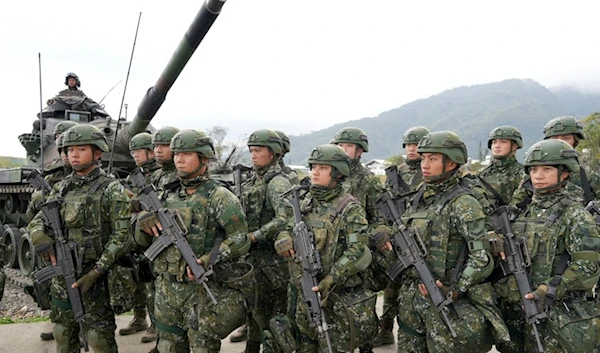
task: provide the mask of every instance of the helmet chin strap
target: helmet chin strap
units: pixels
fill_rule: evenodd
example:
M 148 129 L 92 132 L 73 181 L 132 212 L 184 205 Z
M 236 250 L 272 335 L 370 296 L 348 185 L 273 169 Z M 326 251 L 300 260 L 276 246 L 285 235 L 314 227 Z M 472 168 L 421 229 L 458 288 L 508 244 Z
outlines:
M 195 177 L 197 173 L 199 173 L 203 167 L 207 165 L 208 164 L 203 162 L 203 157 L 204 156 L 199 153 L 197 153 L 197 154 L 199 158 L 199 166 L 196 168 L 191 172 L 187 172 L 178 170 L 178 176 L 184 179 L 189 179 Z
M 557 168 L 557 183 L 551 185 L 546 187 L 540 188 L 535 188 L 535 192 L 542 194 L 545 194 L 553 192 L 561 188 L 566 186 L 569 180 L 570 175 L 566 178 L 564 180 L 560 181 L 560 177 L 565 170 L 564 169 L 562 165 Z
M 441 174 L 433 176 L 423 177 L 423 180 L 427 183 L 435 183 L 440 182 L 447 179 L 453 175 L 458 169 L 458 167 L 449 171 L 446 171 L 447 163 L 448 160 L 445 154 L 443 156 L 442 154 L 443 171 Z
M 493 156 L 494 159 L 499 160 L 504 160 L 509 158 L 513 156 L 516 152 L 516 150 L 513 150 L 513 145 L 514 147 L 515 142 L 511 140 L 511 146 L 509 150 L 506 154 L 498 156 Z

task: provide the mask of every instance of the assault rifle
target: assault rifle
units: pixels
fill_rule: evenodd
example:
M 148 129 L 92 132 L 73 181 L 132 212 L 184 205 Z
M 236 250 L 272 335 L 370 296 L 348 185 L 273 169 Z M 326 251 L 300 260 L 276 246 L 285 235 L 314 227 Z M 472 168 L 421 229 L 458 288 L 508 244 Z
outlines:
M 315 248 L 314 232 L 309 231 L 302 218 L 300 207 L 300 202 L 299 191 L 307 188 L 304 186 L 295 186 L 282 195 L 285 197 L 291 194 L 290 202 L 294 213 L 295 225 L 293 229 L 295 255 L 300 261 L 302 268 L 302 275 L 301 284 L 305 302 L 308 307 L 309 322 L 311 327 L 317 327 L 318 333 L 324 335 L 326 340 L 329 353 L 333 352 L 329 335 L 327 331 L 333 326 L 327 324 L 324 311 L 321 306 L 321 292 L 313 292 L 312 288 L 318 285 L 317 275 L 323 271 L 319 252 Z
M 52 190 L 50 186 L 46 181 L 43 176 L 37 169 L 33 169 L 30 173 L 26 180 L 26 182 L 33 186 L 36 190 L 42 190 L 42 192 L 47 193 L 51 192 L 51 190 Z
M 58 201 L 54 199 L 39 206 L 43 213 L 47 226 L 51 228 L 56 238 L 56 264 L 44 268 L 38 271 L 34 275 L 34 288 L 41 288 L 41 285 L 56 276 L 61 276 L 65 278 L 66 285 L 66 289 L 74 319 L 79 325 L 80 329 L 79 338 L 84 349 L 87 353 L 89 349 L 86 335 L 85 314 L 81 294 L 79 288 L 71 288 L 76 281 L 76 263 L 79 263 L 77 252 L 77 244 L 72 241 L 67 241 L 64 236 L 60 214 L 60 205 Z
M 253 169 L 242 164 L 238 164 L 233 167 L 234 175 L 234 179 L 235 193 L 238 198 L 241 198 L 242 190 L 242 177 L 243 173 L 246 173 Z
M 206 283 L 209 276 L 213 273 L 212 264 L 208 264 L 208 270 L 204 270 L 203 266 L 197 263 L 197 258 L 184 235 L 188 232 L 179 213 L 175 210 L 164 208 L 156 192 L 154 185 L 150 184 L 146 185 L 145 178 L 140 169 L 136 169 L 130 174 L 132 182 L 135 184 L 139 191 L 137 197 L 145 210 L 156 213 L 158 219 L 163 229 L 160 235 L 144 253 L 144 254 L 150 261 L 154 261 L 159 254 L 171 245 L 175 245 L 178 249 L 195 277 L 197 283 L 202 285 L 213 303 L 216 305 L 217 301 Z
M 515 276 L 523 307 L 527 324 L 531 324 L 537 344 L 538 352 L 544 352 L 544 348 L 539 335 L 538 328 L 541 319 L 546 318 L 546 313 L 540 313 L 535 300 L 523 298 L 525 295 L 533 292 L 526 270 L 531 264 L 529 253 L 525 239 L 521 237 L 517 237 L 513 234 L 508 214 L 508 206 L 504 205 L 499 207 L 494 211 L 495 215 L 498 219 L 498 223 L 501 227 L 500 231 L 504 236 L 504 249 L 506 260 L 501 262 L 500 265 L 505 275 L 512 274 Z
M 406 183 L 399 174 L 397 165 L 392 165 L 386 168 L 385 167 L 386 180 L 386 184 L 391 188 L 393 192 L 397 195 L 401 194 L 403 192 L 405 193 L 410 191 L 410 187 Z
M 407 228 L 402 222 L 394 199 L 389 191 L 386 191 L 377 202 L 377 206 L 381 210 L 388 221 L 392 222 L 396 227 L 394 238 L 391 242 L 398 259 L 387 271 L 389 277 L 394 280 L 406 269 L 413 266 L 417 272 L 439 314 L 451 333 L 452 337 L 458 337 L 449 319 L 448 315 L 449 307 L 453 301 L 451 292 L 444 296 L 425 260 L 428 251 L 415 228 Z

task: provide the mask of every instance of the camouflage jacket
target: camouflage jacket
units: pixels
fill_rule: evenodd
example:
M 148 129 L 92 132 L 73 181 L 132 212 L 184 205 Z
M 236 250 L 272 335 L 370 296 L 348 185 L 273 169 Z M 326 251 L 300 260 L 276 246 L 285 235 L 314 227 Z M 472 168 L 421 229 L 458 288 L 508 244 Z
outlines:
M 265 242 L 272 244 L 278 232 L 284 229 L 292 213 L 290 205 L 283 199 L 282 194 L 292 187 L 287 177 L 282 171 L 279 165 L 273 165 L 269 167 L 259 170 L 255 170 L 250 179 L 243 184 L 241 200 L 248 222 L 248 229 L 252 232 L 259 243 Z
M 534 193 L 534 190 L 530 179 L 527 175 L 521 182 L 519 186 L 515 191 L 512 196 L 511 200 L 509 204 L 512 206 L 517 206 L 524 210 L 529 203 L 530 203 Z M 572 173 L 568 180 L 564 189 L 570 198 L 578 200 L 582 205 L 584 202 L 584 192 L 582 188 L 575 183 L 572 178 L 573 177 Z
M 206 254 L 204 261 L 208 261 L 208 257 L 218 237 L 223 237 L 214 264 L 221 264 L 245 254 L 250 246 L 250 241 L 247 235 L 247 223 L 239 201 L 231 192 L 218 181 L 212 179 L 207 175 L 191 180 L 186 180 L 177 185 L 168 185 L 172 188 L 165 188 L 161 198 L 165 207 L 178 210 L 188 231 L 185 236 L 195 254 L 199 258 Z M 161 253 L 153 262 L 153 269 L 156 273 L 175 276 L 179 281 L 183 281 L 187 278 L 186 271 L 186 263 L 176 245 L 171 245 Z M 155 238 L 136 227 L 134 239 L 143 248 L 149 247 Z M 195 189 L 194 193 L 188 194 L 186 189 Z
M 518 162 L 514 156 L 501 160 L 495 160 L 488 166 L 478 171 L 477 176 L 484 180 L 488 184 L 492 187 L 505 203 L 509 203 L 515 190 L 519 187 L 521 181 L 526 176 L 522 164 Z M 486 185 L 483 185 L 485 189 L 489 199 L 496 199 L 495 195 L 490 191 Z
M 150 182 L 159 190 L 163 190 L 166 185 L 174 182 L 179 180 L 177 171 L 174 164 L 173 159 L 169 162 L 164 164 L 159 164 L 161 167 L 153 172 L 150 178 Z
M 71 167 L 66 167 L 62 166 L 62 161 L 55 160 L 47 169 L 45 173 L 52 172 L 45 175 L 44 180 L 52 187 L 57 183 L 67 177 L 72 171 Z M 31 196 L 26 213 L 27 218 L 30 220 L 40 211 L 39 206 L 45 198 L 44 196 L 49 196 L 47 195 L 42 195 L 42 190 L 36 190 Z
M 296 171 L 288 166 L 284 164 L 283 158 L 280 158 L 279 163 L 279 165 L 282 171 L 287 177 L 291 185 L 298 185 L 299 183 L 299 177 Z
M 549 285 L 555 274 L 556 268 L 563 254 L 567 253 L 571 256 L 557 291 L 559 299 L 585 292 L 589 297 L 593 297 L 593 290 L 600 276 L 600 236 L 593 218 L 576 199 L 572 198 L 564 188 L 549 194 L 534 194 L 532 202 L 527 208 L 525 212 L 518 215 L 512 227 L 515 236 L 522 236 L 526 239 L 532 264 L 530 268 L 530 279 L 533 289 L 543 283 Z M 511 292 L 510 298 L 516 302 L 520 301 L 517 284 L 511 275 L 506 286 Z M 497 291 L 502 294 L 502 290 Z
M 323 271 L 317 280 L 321 280 L 327 275 L 331 275 L 340 290 L 345 286 L 352 287 L 362 284 L 362 280 L 358 277 L 358 273 L 364 270 L 371 264 L 371 253 L 368 247 L 368 224 L 364 211 L 357 200 L 345 193 L 341 185 L 337 185 L 333 189 L 325 190 L 311 187 L 310 197 L 303 199 L 301 205 L 301 211 L 303 215 L 303 220 L 307 226 L 314 234 L 315 248 L 320 254 Z M 300 282 L 302 271 L 301 264 L 297 261 L 290 261 L 290 272 L 292 281 L 300 288 Z M 292 219 L 287 226 L 287 230 L 279 233 L 277 240 L 288 238 L 294 240 L 293 229 L 296 221 Z M 335 212 L 341 202 L 346 202 L 346 206 L 339 213 Z
M 157 163 L 155 159 L 151 159 L 138 168 L 142 168 L 145 178 L 146 185 L 152 182 L 152 176 L 155 171 L 160 168 Z M 129 186 L 134 194 L 139 191 L 137 187 L 133 182 L 129 174 L 125 179 L 125 183 Z
M 351 160 L 351 175 L 343 183 L 344 192 L 354 196 L 365 211 L 368 222 L 372 234 L 377 226 L 386 224 L 385 218 L 381 212 L 376 206 L 376 202 L 385 190 L 379 178 L 366 169 L 360 162 L 360 160 Z
M 80 176 L 74 173 L 55 185 L 48 199 L 58 199 L 60 203 L 60 212 L 63 224 L 64 234 L 67 240 L 74 241 L 77 245 L 77 249 L 83 249 L 82 261 L 84 265 L 94 262 L 103 269 L 109 269 L 114 263 L 116 259 L 130 250 L 131 245 L 129 233 L 130 223 L 130 202 L 119 182 L 105 173 L 101 168 L 97 167 L 86 176 Z M 39 212 L 26 228 L 35 245 L 42 235 L 55 236 L 45 227 L 43 213 Z
M 600 175 L 592 171 L 588 168 L 584 167 L 585 174 L 589 183 L 592 192 L 592 196 L 597 200 L 600 200 Z M 581 179 L 581 173 L 571 173 L 571 183 L 577 186 L 583 190 L 583 185 Z
M 428 250 L 426 261 L 435 277 L 441 280 L 445 285 L 449 285 L 456 281 L 456 288 L 463 292 L 467 292 L 470 287 L 483 281 L 491 272 L 493 268 L 493 263 L 486 236 L 486 217 L 479 202 L 472 196 L 468 190 L 459 185 L 459 177 L 458 173 L 444 181 L 431 184 L 425 183 L 421 186 L 415 198 L 423 191 L 422 197 L 418 200 L 414 199 L 411 206 L 403 216 L 402 220 L 407 227 L 415 227 Z M 451 278 L 454 268 L 457 264 L 461 252 L 465 247 L 469 250 L 468 256 L 458 278 Z M 418 279 L 415 269 L 410 269 L 406 274 L 414 279 Z
M 410 188 L 410 191 L 416 190 L 421 182 L 423 181 L 422 173 L 420 165 L 420 160 L 415 161 L 411 160 L 407 160 L 405 163 L 401 164 L 398 168 L 399 175 Z

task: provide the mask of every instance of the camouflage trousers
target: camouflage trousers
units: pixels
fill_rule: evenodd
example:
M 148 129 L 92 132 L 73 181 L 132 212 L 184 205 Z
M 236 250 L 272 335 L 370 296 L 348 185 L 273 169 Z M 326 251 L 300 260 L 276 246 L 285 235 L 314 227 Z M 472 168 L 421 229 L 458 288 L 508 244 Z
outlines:
M 97 353 L 114 353 L 118 352 L 114 333 L 116 328 L 115 315 L 110 304 L 110 297 L 108 289 L 108 282 L 106 277 L 101 277 L 82 297 L 85 314 L 86 336 L 90 347 Z M 78 323 L 74 320 L 70 302 L 67 294 L 65 281 L 63 277 L 53 277 L 51 287 L 52 296 L 51 307 L 52 312 L 51 319 L 56 324 L 53 331 L 57 349 L 57 353 L 69 353 L 80 350 L 79 334 L 80 328 Z M 83 273 L 87 273 L 93 265 L 85 266 Z
M 148 311 L 148 315 L 152 324 L 156 323 L 155 322 L 155 312 L 154 308 L 155 296 L 155 287 L 154 282 L 149 282 L 147 283 L 142 283 L 145 287 L 145 291 L 146 299 L 145 297 L 146 304 Z
M 138 308 L 136 304 L 140 302 L 139 286 L 134 273 L 135 269 L 116 264 L 113 265 L 108 274 L 108 282 L 110 294 L 110 302 L 116 314 L 121 314 Z M 144 303 L 142 300 L 142 308 L 144 307 Z M 145 301 L 145 296 L 141 298 Z
M 480 311 L 468 296 L 457 300 L 449 306 L 446 312 L 450 322 L 458 337 L 453 338 L 449 329 L 442 319 L 436 308 L 431 304 L 431 300 L 422 296 L 419 291 L 417 285 L 418 281 L 413 281 L 409 284 L 404 284 L 400 291 L 398 323 L 400 328 L 398 334 L 398 352 L 439 353 L 461 352 L 486 353 L 491 349 L 492 344 L 493 326 L 486 315 Z M 496 323 L 504 333 L 506 331 L 503 322 Z M 499 313 L 494 320 L 501 320 Z M 491 293 L 491 286 L 485 288 Z M 482 296 L 485 293 L 477 293 Z
M 328 333 L 334 352 L 349 352 L 369 342 L 377 334 L 377 316 L 375 310 L 376 294 L 369 290 L 361 287 L 353 288 L 336 288 L 324 301 L 324 313 L 327 323 L 332 326 Z M 301 336 L 296 338 L 299 343 L 298 352 L 306 353 L 313 352 L 327 352 L 327 344 L 324 335 L 320 335 L 315 327 L 311 327 L 302 289 L 299 285 L 291 285 L 289 293 L 290 309 L 290 315 Z
M 390 281 L 386 287 L 383 292 L 384 299 L 383 308 L 383 313 L 381 317 L 383 324 L 384 329 L 391 331 L 393 328 L 394 321 L 398 312 L 398 299 L 399 291 L 402 285 L 395 282 Z
M 263 331 L 269 330 L 269 321 L 278 313 L 286 313 L 287 309 L 287 289 L 289 282 L 289 271 L 287 262 L 279 263 L 278 264 L 273 262 L 273 251 L 268 252 L 259 250 L 251 254 L 245 261 L 253 264 L 258 291 L 256 301 L 254 308 L 247 318 L 248 330 L 248 340 L 255 342 L 261 342 L 263 339 Z
M 549 311 L 546 319 L 541 321 L 538 325 L 538 330 L 544 350 L 549 353 L 600 352 L 600 307 L 595 300 L 577 299 L 556 301 Z M 520 303 L 504 301 L 501 305 L 503 315 L 505 315 L 511 334 L 511 339 L 515 344 L 505 344 L 496 346 L 503 353 L 532 352 L 536 351 L 537 343 L 534 335 L 532 326 L 525 323 L 524 314 Z
M 222 339 L 243 324 L 246 312 L 245 299 L 239 291 L 227 287 L 219 282 L 210 279 L 207 283 L 218 304 L 213 304 L 202 286 L 194 282 L 180 282 L 172 281 L 168 275 L 160 275 L 155 282 L 155 323 L 159 335 L 158 350 L 162 353 L 198 352 L 205 353 L 219 352 Z

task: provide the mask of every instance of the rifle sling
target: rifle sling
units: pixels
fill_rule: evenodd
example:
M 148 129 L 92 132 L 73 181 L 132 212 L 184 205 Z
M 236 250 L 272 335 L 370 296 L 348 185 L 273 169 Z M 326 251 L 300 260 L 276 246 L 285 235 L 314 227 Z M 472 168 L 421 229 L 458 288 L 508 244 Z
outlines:
M 451 277 L 451 281 L 450 285 L 453 286 L 457 283 L 460 277 L 460 275 L 463 269 L 463 265 L 465 264 L 467 257 L 469 253 L 467 244 L 465 244 L 462 248 L 458 259 L 454 269 L 453 270 Z
M 584 196 L 585 204 L 586 205 L 595 199 L 594 194 L 592 190 L 588 179 L 584 168 L 580 166 L 580 176 L 582 187 L 584 192 Z
M 498 202 L 500 206 L 502 206 L 507 205 L 506 201 L 501 196 L 487 181 L 480 176 L 478 176 L 478 178 L 481 182 L 483 186 L 491 192 L 493 196 Z
M 208 267 L 210 268 L 214 263 L 218 254 L 219 249 L 223 239 L 223 235 L 218 235 L 212 248 L 210 254 Z
M 515 205 L 522 211 L 524 211 L 529 204 L 531 203 L 532 199 L 533 190 L 533 186 L 530 178 L 528 178 L 522 185 L 523 188 L 527 191 L 527 195 L 522 201 Z
M 546 308 L 550 308 L 556 298 L 556 294 L 558 286 L 559 286 L 570 259 L 570 255 L 567 251 L 561 255 L 561 256 L 554 276 L 548 285 L 548 291 L 545 298 L 544 303 Z

